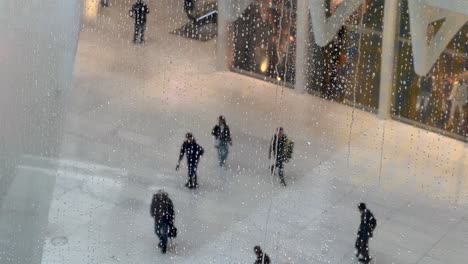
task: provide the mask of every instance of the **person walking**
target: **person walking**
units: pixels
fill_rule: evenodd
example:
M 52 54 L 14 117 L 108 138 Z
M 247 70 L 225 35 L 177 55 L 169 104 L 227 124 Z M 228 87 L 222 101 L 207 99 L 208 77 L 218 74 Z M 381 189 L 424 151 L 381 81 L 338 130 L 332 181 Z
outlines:
M 158 246 L 161 250 L 163 254 L 167 252 L 168 237 L 176 237 L 176 229 L 174 225 L 175 216 L 174 209 L 172 201 L 167 193 L 160 189 L 156 194 L 153 195 L 150 211 L 151 216 L 153 217 L 155 222 L 155 227 L 154 225 L 156 235 L 159 237 L 160 241 Z
M 149 9 L 146 4 L 143 0 L 137 0 L 135 4 L 132 7 L 130 11 L 130 17 L 134 17 L 135 21 L 135 26 L 133 42 L 135 43 L 139 42 L 140 43 L 144 42 L 144 35 L 146 28 L 147 14 L 149 14 Z
M 357 234 L 357 239 L 355 245 L 357 251 L 356 253 L 356 257 L 360 256 L 359 261 L 364 263 L 368 263 L 373 259 L 369 254 L 369 239 L 373 237 L 373 232 L 377 225 L 377 221 L 372 213 L 367 207 L 365 203 L 361 203 L 357 206 L 361 214 L 361 222 Z
M 188 172 L 188 181 L 185 186 L 191 189 L 198 187 L 197 180 L 197 168 L 200 158 L 204 153 L 204 149 L 199 145 L 197 143 L 195 139 L 191 133 L 186 133 L 186 139 L 183 143 L 181 147 L 180 152 L 178 163 L 175 170 L 178 170 L 180 166 L 180 163 L 185 154 L 187 160 Z
M 219 166 L 221 167 L 225 166 L 225 162 L 227 158 L 229 151 L 229 147 L 228 145 L 232 146 L 232 140 L 229 127 L 226 122 L 225 117 L 221 115 L 218 119 L 218 124 L 213 127 L 211 134 L 214 136 L 215 140 L 215 148 L 217 149 L 218 155 Z
M 255 260 L 254 264 L 271 264 L 269 256 L 265 253 L 264 254 L 260 246 L 259 247 L 258 245 L 254 247 L 254 252 L 256 256 L 256 262 Z
M 273 175 L 277 169 L 278 173 L 281 183 L 286 187 L 286 183 L 284 177 L 284 162 L 288 162 L 292 155 L 294 143 L 288 139 L 282 127 L 279 127 L 273 137 L 270 144 L 269 153 L 269 159 L 274 158 L 274 163 L 271 167 L 271 174 Z

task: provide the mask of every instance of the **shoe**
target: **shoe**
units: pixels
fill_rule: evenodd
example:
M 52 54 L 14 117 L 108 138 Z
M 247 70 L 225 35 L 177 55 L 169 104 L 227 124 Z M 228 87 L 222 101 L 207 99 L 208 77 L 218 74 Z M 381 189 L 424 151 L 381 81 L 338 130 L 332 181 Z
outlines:
M 363 263 L 367 263 L 371 262 L 372 258 L 373 257 L 368 257 L 367 259 L 365 258 L 359 258 L 358 261 Z

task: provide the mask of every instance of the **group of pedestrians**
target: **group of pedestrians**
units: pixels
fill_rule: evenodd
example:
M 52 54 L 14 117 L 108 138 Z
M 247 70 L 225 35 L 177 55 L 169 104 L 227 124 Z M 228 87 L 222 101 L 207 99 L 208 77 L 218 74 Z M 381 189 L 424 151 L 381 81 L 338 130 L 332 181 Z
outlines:
M 174 225 L 175 217 L 173 203 L 166 192 L 161 190 L 153 196 L 151 207 L 151 215 L 155 221 L 155 233 L 159 237 L 160 241 L 158 245 L 161 249 L 162 253 L 166 253 L 168 245 L 168 240 L 177 236 L 177 229 Z M 281 183 L 286 186 L 284 175 L 284 163 L 289 161 L 292 157 L 294 144 L 286 135 L 283 128 L 278 127 L 270 142 L 269 153 L 269 159 L 273 161 L 270 170 L 272 175 L 277 171 Z M 358 229 L 356 243 L 355 241 L 356 256 L 361 263 L 369 263 L 372 259 L 369 254 L 369 240 L 373 237 L 373 233 L 377 225 L 376 219 L 365 203 L 361 203 L 357 206 L 361 214 L 361 222 Z M 197 170 L 200 159 L 204 152 L 203 147 L 198 144 L 192 133 L 188 132 L 180 150 L 178 162 L 176 166 L 176 170 L 180 168 L 180 163 L 185 155 L 187 161 L 188 175 L 188 180 L 185 186 L 191 189 L 198 188 L 197 175 Z M 220 167 L 226 168 L 226 162 L 229 152 L 229 147 L 232 146 L 232 139 L 230 129 L 224 116 L 219 116 L 218 123 L 212 129 L 211 134 L 214 138 L 218 156 L 218 163 Z M 271 264 L 270 257 L 262 250 L 260 246 L 254 246 L 254 252 L 256 256 L 255 264 Z
M 272 160 L 272 164 L 270 168 L 271 175 L 274 175 L 277 170 L 281 183 L 285 186 L 287 185 L 284 176 L 284 163 L 289 161 L 292 157 L 292 155 L 294 144 L 287 136 L 284 132 L 284 128 L 280 127 L 276 131 L 271 140 L 269 150 L 269 159 Z M 188 180 L 185 186 L 191 189 L 195 189 L 198 188 L 197 175 L 198 165 L 204 153 L 204 148 L 198 144 L 193 134 L 188 132 L 180 149 L 178 161 L 176 166 L 176 170 L 180 169 L 180 164 L 184 156 L 187 158 Z M 210 134 L 214 137 L 214 145 L 217 151 L 219 166 L 226 169 L 226 161 L 229 154 L 229 147 L 232 146 L 232 139 L 230 129 L 226 121 L 225 117 L 221 115 L 218 119 L 218 124 L 215 125 Z
M 173 203 L 168 194 L 162 190 L 160 190 L 155 194 L 153 196 L 150 209 L 150 213 L 154 220 L 154 230 L 160 241 L 158 245 L 164 255 L 167 251 L 168 245 L 168 240 L 177 237 L 177 229 L 174 224 L 175 220 L 175 216 Z M 359 203 L 358 208 L 361 214 L 360 218 L 361 220 L 358 230 L 355 244 L 356 252 L 356 258 L 363 263 L 368 263 L 373 259 L 369 254 L 369 240 L 373 237 L 373 233 L 377 225 L 377 221 L 373 214 L 367 207 L 365 203 Z M 254 252 L 256 256 L 255 264 L 271 264 L 270 258 L 258 245 L 254 247 Z
M 147 5 L 144 0 L 137 0 L 129 11 L 129 15 L 134 18 L 134 33 L 133 42 L 136 44 L 146 42 L 144 37 L 146 29 L 147 17 L 150 11 Z M 191 21 L 197 21 L 193 14 L 195 6 L 195 0 L 184 0 L 184 10 Z M 101 5 L 105 7 L 109 6 L 108 0 L 101 0 Z

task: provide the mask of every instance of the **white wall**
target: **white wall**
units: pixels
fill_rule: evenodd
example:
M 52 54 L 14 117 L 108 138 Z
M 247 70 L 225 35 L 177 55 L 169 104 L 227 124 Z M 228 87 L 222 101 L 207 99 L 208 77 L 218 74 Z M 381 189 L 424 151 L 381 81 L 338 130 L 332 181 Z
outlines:
M 40 207 L 40 201 L 34 201 L 32 193 L 39 191 L 45 192 L 47 198 L 48 188 L 37 184 L 43 183 L 46 179 L 38 179 L 37 175 L 31 174 L 31 178 L 25 179 L 19 176 L 17 165 L 21 163 L 25 156 L 53 157 L 57 154 L 61 140 L 65 98 L 70 86 L 80 26 L 82 4 L 81 0 L 0 0 L 0 173 L 0 247 L 2 263 L 35 263 L 42 247 L 36 233 L 27 233 L 31 224 L 39 223 L 43 214 L 47 214 L 47 208 L 41 208 L 44 212 L 37 216 L 32 206 Z M 14 220 L 17 213 L 20 219 L 24 219 L 28 212 L 34 216 L 34 221 L 21 223 L 21 220 Z M 22 185 L 16 184 L 24 179 L 27 184 Z

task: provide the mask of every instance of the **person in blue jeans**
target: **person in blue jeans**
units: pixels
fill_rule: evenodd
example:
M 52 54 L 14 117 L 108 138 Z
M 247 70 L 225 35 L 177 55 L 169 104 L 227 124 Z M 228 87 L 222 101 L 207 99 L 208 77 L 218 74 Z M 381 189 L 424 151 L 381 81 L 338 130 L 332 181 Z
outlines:
M 229 127 L 226 122 L 226 120 L 224 116 L 219 116 L 218 121 L 218 125 L 217 125 L 213 128 L 211 133 L 215 138 L 215 146 L 217 149 L 218 154 L 219 166 L 221 167 L 225 166 L 225 164 L 227 157 L 229 153 L 229 145 L 233 146 L 232 145 L 232 140 Z
M 163 254 L 167 252 L 168 239 L 175 228 L 174 225 L 175 216 L 173 204 L 167 193 L 160 189 L 156 194 L 153 195 L 150 211 L 151 216 L 154 218 L 155 222 L 154 226 L 156 234 L 160 240 L 158 246 L 161 250 Z

